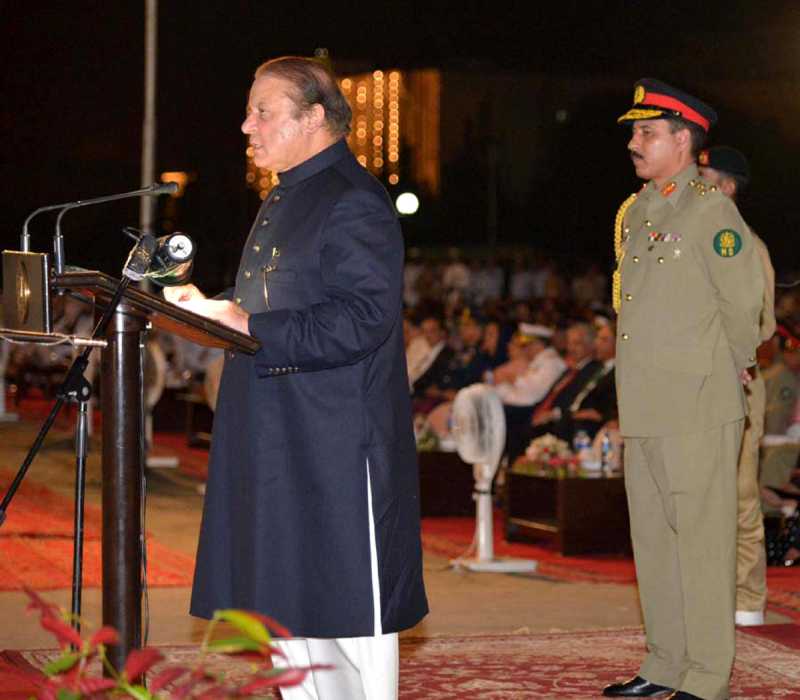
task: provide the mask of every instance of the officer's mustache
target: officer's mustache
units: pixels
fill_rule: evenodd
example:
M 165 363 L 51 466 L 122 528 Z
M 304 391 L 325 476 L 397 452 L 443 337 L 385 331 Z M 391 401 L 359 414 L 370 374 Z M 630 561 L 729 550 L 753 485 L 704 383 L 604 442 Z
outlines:
M 643 156 L 639 153 L 633 150 L 630 150 L 630 157 L 633 159 L 643 159 Z

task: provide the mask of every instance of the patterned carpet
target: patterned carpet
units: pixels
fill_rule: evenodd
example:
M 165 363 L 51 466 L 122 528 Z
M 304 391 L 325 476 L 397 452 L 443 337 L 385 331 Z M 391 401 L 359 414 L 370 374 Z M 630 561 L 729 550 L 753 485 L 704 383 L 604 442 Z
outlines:
M 568 698 L 573 700 L 596 699 L 603 685 L 630 676 L 642 658 L 644 640 L 640 628 L 617 629 L 516 635 L 471 636 L 439 638 L 405 638 L 401 640 L 400 700 L 434 700 L 474 698 L 489 700 Z M 776 625 L 737 633 L 737 656 L 731 687 L 731 699 L 766 700 L 800 700 L 800 664 L 797 659 L 800 646 L 800 628 L 793 625 Z M 54 651 L 3 652 L 0 657 L 0 700 L 16 700 L 24 697 L 28 689 L 9 675 L 10 667 L 40 666 L 53 658 Z M 171 647 L 162 649 L 168 656 L 167 665 L 191 662 L 196 652 L 188 647 Z M 245 673 L 245 665 L 217 655 L 213 663 L 216 668 L 234 676 Z

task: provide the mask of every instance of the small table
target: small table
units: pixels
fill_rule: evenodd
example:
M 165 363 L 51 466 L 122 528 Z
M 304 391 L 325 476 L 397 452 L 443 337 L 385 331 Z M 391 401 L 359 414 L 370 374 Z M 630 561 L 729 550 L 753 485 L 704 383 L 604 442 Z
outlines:
M 622 476 L 614 476 L 575 474 L 558 474 L 550 472 L 526 473 L 511 470 L 507 476 L 506 497 L 504 507 L 505 532 L 507 540 L 542 540 L 555 541 L 560 552 L 565 555 L 609 553 L 631 553 L 628 509 Z
M 462 460 L 456 452 L 431 451 L 418 451 L 421 511 L 422 517 L 454 517 L 475 515 L 475 503 L 472 497 L 474 486 L 473 467 Z

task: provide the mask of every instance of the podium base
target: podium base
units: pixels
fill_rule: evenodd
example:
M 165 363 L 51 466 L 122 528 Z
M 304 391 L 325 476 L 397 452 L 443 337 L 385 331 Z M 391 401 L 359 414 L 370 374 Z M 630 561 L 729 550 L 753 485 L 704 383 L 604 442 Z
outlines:
M 536 571 L 538 563 L 534 560 L 511 558 L 484 560 L 474 559 L 454 559 L 449 563 L 456 568 L 463 568 L 475 572 L 512 573 L 523 573 Z

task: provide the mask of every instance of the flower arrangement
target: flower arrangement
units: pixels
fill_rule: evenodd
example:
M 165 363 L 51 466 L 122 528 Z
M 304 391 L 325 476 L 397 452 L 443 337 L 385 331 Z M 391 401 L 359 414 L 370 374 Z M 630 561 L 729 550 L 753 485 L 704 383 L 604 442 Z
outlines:
M 165 658 L 157 648 L 134 649 L 128 656 L 123 669 L 116 671 L 107 659 L 106 646 L 118 643 L 118 633 L 111 627 L 101 627 L 85 641 L 70 623 L 70 616 L 44 600 L 35 591 L 25 588 L 30 601 L 27 609 L 40 612 L 40 625 L 55 636 L 61 649 L 61 655 L 35 673 L 17 669 L 16 673 L 35 687 L 37 700 L 73 700 L 130 697 L 140 700 L 181 700 L 201 697 L 207 700 L 262 696 L 271 688 L 293 686 L 302 683 L 308 672 L 331 667 L 321 666 L 272 668 L 271 655 L 283 656 L 272 643 L 272 634 L 290 638 L 291 633 L 272 619 L 257 613 L 232 609 L 216 611 L 206 631 L 195 665 L 177 665 L 160 669 L 145 682 L 145 674 Z M 238 674 L 235 682 L 223 674 L 210 671 L 206 663 L 209 652 L 237 655 L 249 662 L 249 673 Z M 223 620 L 237 629 L 237 636 L 220 640 L 211 640 L 214 627 Z
M 532 440 L 526 451 L 521 464 L 514 465 L 514 471 L 525 473 L 569 471 L 577 468 L 578 460 L 571 450 L 568 443 L 547 432 L 547 434 Z

